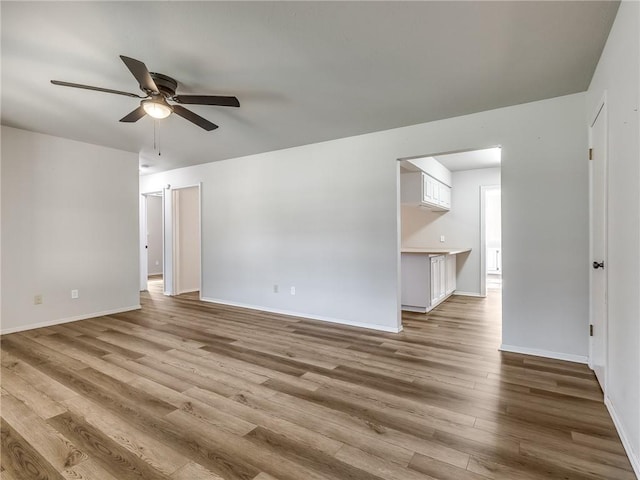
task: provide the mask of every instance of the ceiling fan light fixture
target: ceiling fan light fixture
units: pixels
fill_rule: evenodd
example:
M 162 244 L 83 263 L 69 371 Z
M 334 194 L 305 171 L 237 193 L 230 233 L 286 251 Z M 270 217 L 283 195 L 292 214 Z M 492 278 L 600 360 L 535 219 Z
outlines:
M 154 100 L 143 100 L 141 103 L 146 114 L 150 116 L 155 119 L 163 119 L 168 117 L 173 111 L 171 107 L 166 103 L 162 101 Z

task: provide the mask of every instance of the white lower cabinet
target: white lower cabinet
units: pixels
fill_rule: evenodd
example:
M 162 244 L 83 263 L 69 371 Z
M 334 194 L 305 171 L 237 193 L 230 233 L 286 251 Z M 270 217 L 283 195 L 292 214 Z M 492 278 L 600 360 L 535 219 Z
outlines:
M 430 264 L 431 270 L 430 275 L 431 279 L 430 292 L 430 306 L 434 306 L 439 303 L 446 295 L 446 278 L 445 255 L 438 255 L 430 257 Z
M 452 294 L 456 287 L 456 255 L 444 254 L 439 255 L 414 253 L 401 253 L 402 292 L 401 301 L 403 310 L 425 313 L 434 308 Z
M 445 261 L 446 269 L 446 294 L 447 296 L 453 293 L 456 289 L 456 278 L 457 272 L 456 261 L 457 255 L 446 255 Z

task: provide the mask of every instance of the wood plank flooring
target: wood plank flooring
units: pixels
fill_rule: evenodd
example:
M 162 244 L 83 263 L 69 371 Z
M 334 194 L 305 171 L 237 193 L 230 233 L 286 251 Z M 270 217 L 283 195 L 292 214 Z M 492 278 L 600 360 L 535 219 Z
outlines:
M 499 291 L 485 299 L 453 297 L 428 315 L 404 314 L 404 333 L 390 334 L 198 302 L 196 296 L 164 297 L 157 280 L 142 297 L 142 310 L 2 336 L 1 344 L 1 480 L 25 479 L 176 480 L 340 480 L 635 479 L 592 372 L 584 365 L 498 352 L 500 334 Z

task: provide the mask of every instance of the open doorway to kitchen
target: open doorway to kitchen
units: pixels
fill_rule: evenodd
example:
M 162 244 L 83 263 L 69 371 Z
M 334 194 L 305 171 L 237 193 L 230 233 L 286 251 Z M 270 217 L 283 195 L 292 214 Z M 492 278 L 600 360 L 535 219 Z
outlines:
M 437 315 L 450 302 L 467 304 L 472 301 L 464 298 L 475 297 L 494 313 L 496 332 L 500 332 L 501 292 L 498 287 L 502 282 L 500 193 L 501 175 L 501 147 L 493 147 L 475 150 L 451 152 L 401 159 L 399 163 L 400 179 L 400 258 L 402 311 L 407 312 L 426 313 L 428 318 L 432 311 Z M 491 289 L 487 292 L 487 266 L 491 271 Z M 487 247 L 492 247 L 493 254 L 488 265 Z M 491 210 L 487 216 L 486 203 Z

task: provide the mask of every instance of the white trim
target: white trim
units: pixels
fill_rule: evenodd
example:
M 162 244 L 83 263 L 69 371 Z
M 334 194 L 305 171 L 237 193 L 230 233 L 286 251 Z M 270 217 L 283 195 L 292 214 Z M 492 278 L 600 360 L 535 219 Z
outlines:
M 487 287 L 486 283 L 487 275 L 487 264 L 486 251 L 487 247 L 486 242 L 486 196 L 488 191 L 497 190 L 501 192 L 501 184 L 495 185 L 481 185 L 480 188 L 480 292 L 481 292 L 479 296 L 486 297 L 487 293 Z
M 326 322 L 351 326 L 393 333 L 399 333 L 402 329 L 367 323 L 348 320 L 339 319 L 328 317 L 301 313 L 247 304 L 237 302 L 233 302 L 207 297 L 201 297 L 202 301 L 207 302 L 249 309 L 265 312 L 303 318 L 313 320 L 325 321 Z
M 609 412 L 630 462 L 637 477 L 640 478 L 640 458 L 636 452 L 634 452 L 631 444 L 621 422 L 609 397 L 605 397 L 604 402 Z
M 175 295 L 180 295 L 190 293 L 197 292 L 201 290 L 199 289 L 190 289 L 192 290 L 181 291 Z
M 587 356 L 576 355 L 537 349 L 532 348 L 501 344 L 499 348 L 500 351 L 523 354 L 554 359 L 562 360 L 576 363 L 587 364 L 589 360 Z
M 134 310 L 138 310 L 142 308 L 140 304 L 133 306 L 86 314 L 54 320 L 39 323 L 25 326 L 13 327 L 0 331 L 0 335 L 8 334 L 51 326 L 93 318 L 125 312 Z
M 202 290 L 203 273 L 202 238 L 202 182 L 182 186 L 171 186 L 171 211 L 172 215 L 171 230 L 171 239 L 172 243 L 171 247 L 172 267 L 172 279 L 170 291 L 165 291 L 165 295 L 172 296 Z M 190 189 L 188 188 L 197 188 L 198 196 L 197 205 L 198 203 L 198 216 L 199 244 L 199 278 L 200 284 L 198 289 L 182 291 L 180 287 L 179 282 L 179 277 L 177 274 L 179 266 L 179 259 L 177 254 L 180 248 L 179 241 L 180 217 L 178 213 L 179 203 L 179 197 L 176 196 L 178 190 Z
M 602 260 L 605 264 L 604 277 L 605 300 L 603 324 L 604 348 L 604 385 L 600 385 L 605 395 L 607 394 L 609 373 L 608 369 L 609 359 L 608 316 L 609 318 L 608 295 L 609 278 L 608 271 L 608 203 L 609 182 L 608 178 L 609 152 L 609 134 L 607 92 L 605 89 L 599 102 L 595 104 L 590 120 L 588 130 L 588 147 L 593 148 L 593 128 L 600 115 L 603 115 L 605 133 L 604 146 L 605 155 L 603 168 L 604 172 L 604 195 L 603 216 L 604 230 L 603 247 L 604 251 Z M 588 169 L 589 173 L 588 187 L 589 191 L 589 257 L 586 262 L 590 265 L 595 260 L 595 256 L 593 252 L 594 232 L 593 226 L 594 222 L 593 207 L 593 163 L 589 161 Z M 594 316 L 592 306 L 592 290 L 594 270 L 589 267 L 589 324 L 594 325 Z M 593 337 L 588 336 L 588 367 L 594 371 L 593 358 Z
M 397 327 L 400 332 L 403 328 L 402 317 L 402 284 L 401 261 L 402 229 L 402 218 L 401 195 L 401 178 L 400 161 L 396 161 L 396 298 L 397 320 Z
M 140 276 L 140 291 L 148 291 L 148 279 L 149 275 L 154 275 L 163 274 L 163 291 L 164 289 L 164 271 L 166 262 L 164 248 L 164 225 L 165 221 L 164 214 L 164 205 L 165 189 L 164 189 L 140 193 L 140 204 L 139 217 L 140 227 L 139 232 L 140 254 L 140 264 L 139 268 Z M 154 274 L 148 271 L 148 247 L 146 249 L 148 237 L 148 229 L 147 200 L 149 196 L 157 196 L 161 197 L 161 235 L 163 262 L 162 272 Z
M 457 290 L 452 293 L 452 295 L 465 296 L 483 298 L 487 297 L 486 296 L 476 292 L 469 292 L 459 291 Z
M 141 292 L 146 291 L 148 287 L 148 246 L 147 242 L 148 236 L 147 207 L 147 197 L 144 193 L 140 195 L 139 214 L 139 255 L 140 259 L 139 266 L 140 283 L 139 290 Z
M 406 311 L 414 313 L 427 313 L 428 309 L 428 307 L 419 307 L 407 305 L 401 305 L 401 310 Z

